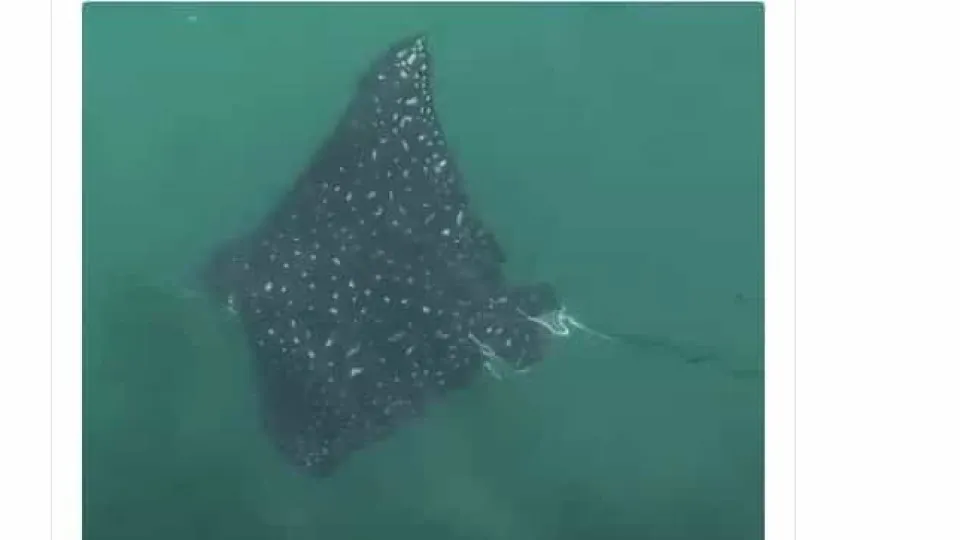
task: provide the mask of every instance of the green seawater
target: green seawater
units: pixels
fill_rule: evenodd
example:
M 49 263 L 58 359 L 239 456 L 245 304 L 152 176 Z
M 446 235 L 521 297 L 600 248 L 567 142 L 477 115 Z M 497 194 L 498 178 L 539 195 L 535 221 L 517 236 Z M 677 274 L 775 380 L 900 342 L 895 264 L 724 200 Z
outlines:
M 751 540 L 763 536 L 763 401 L 762 370 L 763 212 L 763 9 L 761 4 L 569 5 L 230 5 L 172 4 L 86 4 L 83 19 L 83 503 L 83 530 L 88 539 L 492 539 L 496 540 L 719 539 Z M 237 324 L 200 294 L 191 275 L 214 245 L 249 228 L 274 204 L 332 128 L 364 68 L 390 43 L 418 31 L 427 31 L 435 61 L 436 105 L 477 209 L 505 245 L 514 278 L 552 281 L 576 317 L 601 330 L 668 340 L 676 347 L 625 346 L 579 333 L 554 342 L 549 358 L 524 377 L 486 380 L 431 407 L 426 417 L 354 456 L 331 479 L 306 478 L 279 458 L 260 427 L 249 353 Z M 687 363 L 686 355 L 709 355 L 705 362 Z

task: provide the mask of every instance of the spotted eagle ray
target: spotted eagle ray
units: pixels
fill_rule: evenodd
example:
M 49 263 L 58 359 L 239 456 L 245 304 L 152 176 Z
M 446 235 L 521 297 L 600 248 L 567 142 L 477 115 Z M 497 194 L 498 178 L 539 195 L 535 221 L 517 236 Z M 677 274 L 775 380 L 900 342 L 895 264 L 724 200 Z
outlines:
M 471 207 L 463 179 L 436 113 L 432 88 L 433 64 L 424 34 L 394 43 L 368 67 L 338 123 L 283 198 L 255 228 L 217 247 L 203 270 L 204 287 L 240 320 L 252 354 L 266 433 L 287 460 L 319 476 L 329 475 L 355 452 L 388 435 L 450 391 L 470 385 L 495 358 L 520 371 L 544 359 L 550 324 L 531 324 L 560 307 L 551 283 L 512 285 L 502 271 L 506 257 L 494 234 Z

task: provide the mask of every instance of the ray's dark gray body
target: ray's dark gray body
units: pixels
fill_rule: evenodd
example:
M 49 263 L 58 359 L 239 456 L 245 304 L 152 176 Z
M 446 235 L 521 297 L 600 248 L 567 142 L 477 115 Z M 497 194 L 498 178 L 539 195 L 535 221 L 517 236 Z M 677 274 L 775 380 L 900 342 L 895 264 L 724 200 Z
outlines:
M 256 229 L 217 248 L 204 272 L 206 287 L 240 318 L 252 350 L 267 433 L 287 459 L 319 475 L 329 474 L 351 453 L 384 436 L 446 392 L 465 386 L 484 372 L 478 341 L 520 369 L 543 359 L 546 336 L 541 328 L 522 317 L 518 308 L 533 316 L 559 307 L 550 284 L 511 286 L 501 270 L 505 257 L 493 234 L 470 208 L 464 185 L 435 113 L 431 84 L 433 66 L 424 36 L 414 36 L 393 45 L 370 66 L 338 124 L 285 197 Z

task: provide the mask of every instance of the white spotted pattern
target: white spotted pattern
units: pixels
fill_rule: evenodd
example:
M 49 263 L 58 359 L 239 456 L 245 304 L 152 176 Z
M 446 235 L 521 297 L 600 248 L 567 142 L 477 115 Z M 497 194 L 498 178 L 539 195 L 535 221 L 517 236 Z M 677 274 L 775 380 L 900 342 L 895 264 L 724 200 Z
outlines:
M 231 309 L 241 319 L 260 366 L 270 433 L 285 454 L 304 467 L 327 473 L 351 452 L 382 436 L 404 419 L 419 414 L 427 398 L 466 384 L 480 374 L 485 360 L 467 334 L 483 335 L 483 345 L 502 357 L 538 358 L 536 327 L 515 316 L 510 303 L 487 302 L 490 291 L 508 286 L 499 275 L 501 260 L 493 237 L 472 213 L 457 168 L 434 110 L 431 63 L 423 37 L 399 43 L 371 67 L 346 115 L 292 193 L 247 242 L 234 243 L 229 268 L 216 275 L 225 281 Z

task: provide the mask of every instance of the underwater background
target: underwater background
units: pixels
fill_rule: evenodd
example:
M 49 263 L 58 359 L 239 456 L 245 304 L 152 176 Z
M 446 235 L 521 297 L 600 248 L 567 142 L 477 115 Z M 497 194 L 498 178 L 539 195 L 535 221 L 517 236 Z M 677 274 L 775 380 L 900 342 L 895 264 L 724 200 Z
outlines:
M 92 4 L 83 7 L 83 530 L 87 539 L 591 539 L 756 539 L 763 530 L 763 13 L 761 4 L 418 5 Z M 505 246 L 512 277 L 554 282 L 573 315 L 600 331 L 633 335 L 630 345 L 579 334 L 555 339 L 550 357 L 526 376 L 500 381 L 490 378 L 431 407 L 425 417 L 353 456 L 331 479 L 308 478 L 282 461 L 261 430 L 248 352 L 237 324 L 200 294 L 194 273 L 215 244 L 252 227 L 286 189 L 333 126 L 367 64 L 396 40 L 424 30 L 435 62 L 436 106 L 477 210 Z

